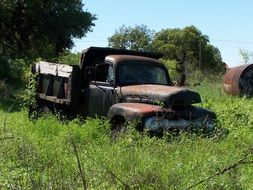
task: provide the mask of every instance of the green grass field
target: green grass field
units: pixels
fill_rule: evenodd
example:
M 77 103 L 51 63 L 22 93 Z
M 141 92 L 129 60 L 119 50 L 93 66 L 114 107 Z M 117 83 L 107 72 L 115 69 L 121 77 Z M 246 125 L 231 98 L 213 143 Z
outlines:
M 158 139 L 149 137 L 132 130 L 122 135 L 115 141 L 111 140 L 109 126 L 106 120 L 94 119 L 88 119 L 83 122 L 77 119 L 67 122 L 60 122 L 56 116 L 49 115 L 34 121 L 29 121 L 26 112 L 19 108 L 18 102 L 12 106 L 14 101 L 0 99 L 0 189 L 214 189 L 233 189 L 237 190 L 244 189 L 253 189 L 253 100 L 242 97 L 233 97 L 224 94 L 220 86 L 216 84 L 205 83 L 193 88 L 201 94 L 203 103 L 199 105 L 217 112 L 217 124 L 215 133 L 208 137 L 194 134 L 183 133 L 176 137 L 170 134 Z

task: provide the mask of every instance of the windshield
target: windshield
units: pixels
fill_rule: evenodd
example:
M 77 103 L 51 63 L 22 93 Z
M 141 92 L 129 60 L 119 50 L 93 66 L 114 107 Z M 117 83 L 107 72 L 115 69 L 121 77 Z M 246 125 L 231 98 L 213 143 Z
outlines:
M 127 84 L 125 85 L 132 84 L 159 84 L 168 85 L 169 83 L 166 70 L 162 67 L 156 65 L 158 64 L 147 63 L 145 62 L 141 62 L 136 63 L 136 64 L 131 62 L 131 63 L 120 64 L 118 70 L 119 82 L 121 85 Z

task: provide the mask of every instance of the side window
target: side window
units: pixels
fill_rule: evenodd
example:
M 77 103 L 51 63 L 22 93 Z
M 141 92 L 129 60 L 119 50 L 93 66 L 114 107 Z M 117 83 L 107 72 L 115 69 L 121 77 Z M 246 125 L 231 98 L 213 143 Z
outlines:
M 107 76 L 106 80 L 111 83 L 115 82 L 114 81 L 114 70 L 112 65 L 109 65 Z
M 108 83 L 114 82 L 114 71 L 112 65 L 108 64 L 100 64 L 96 66 L 96 81 L 101 82 L 110 82 Z

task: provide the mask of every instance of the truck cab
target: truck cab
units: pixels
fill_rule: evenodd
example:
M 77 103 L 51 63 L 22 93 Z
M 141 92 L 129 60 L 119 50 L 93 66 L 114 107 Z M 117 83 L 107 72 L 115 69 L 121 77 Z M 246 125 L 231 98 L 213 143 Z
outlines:
M 90 79 L 89 84 L 89 89 L 90 93 L 89 98 L 89 114 L 93 115 L 97 114 L 106 116 L 110 108 L 113 104 L 129 101 L 129 93 L 127 98 L 121 94 L 122 87 L 129 86 L 135 86 L 136 90 L 141 90 L 141 85 L 149 84 L 156 85 L 170 85 L 170 79 L 167 70 L 163 64 L 161 64 L 158 60 L 150 58 L 140 56 L 126 55 L 109 55 L 105 57 L 105 62 L 101 64 L 95 65 L 95 73 L 94 77 Z M 146 97 L 145 95 L 142 97 Z

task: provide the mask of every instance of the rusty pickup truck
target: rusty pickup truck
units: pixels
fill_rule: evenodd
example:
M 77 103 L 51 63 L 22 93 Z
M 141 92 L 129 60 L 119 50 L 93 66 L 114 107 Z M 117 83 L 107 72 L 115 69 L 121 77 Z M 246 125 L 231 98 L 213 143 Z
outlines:
M 200 94 L 186 88 L 173 86 L 167 68 L 159 60 L 162 56 L 161 54 L 108 48 L 95 47 L 91 47 L 81 52 L 80 65 L 67 65 L 40 61 L 33 66 L 33 72 L 38 74 L 37 101 L 40 108 L 64 110 L 68 113 L 73 113 L 81 115 L 85 117 L 100 116 L 104 116 L 108 118 L 111 123 L 112 129 L 118 128 L 127 122 L 138 121 L 138 130 L 159 133 L 176 129 L 183 130 L 191 128 L 200 129 L 206 131 L 213 131 L 214 127 L 215 113 L 209 110 L 192 105 L 201 102 Z

